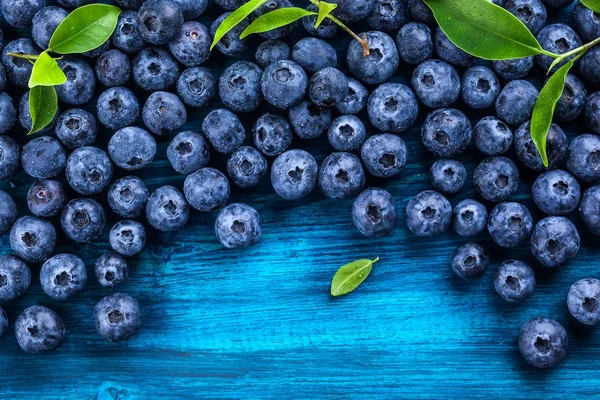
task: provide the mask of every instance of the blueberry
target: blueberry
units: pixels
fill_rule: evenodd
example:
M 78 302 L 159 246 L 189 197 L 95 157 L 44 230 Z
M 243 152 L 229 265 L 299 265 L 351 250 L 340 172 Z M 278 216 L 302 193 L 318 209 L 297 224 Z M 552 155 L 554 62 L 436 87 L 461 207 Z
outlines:
M 14 103 L 13 99 L 3 91 L 0 95 L 0 134 L 4 134 L 11 130 L 14 126 L 16 122 L 17 116 L 17 110 Z
M 131 63 L 127 55 L 121 51 L 116 49 L 112 49 L 105 52 L 97 59 L 95 67 L 96 75 L 101 84 L 111 87 L 123 85 L 129 81 L 131 73 Z
M 4 254 L 6 255 L 0 255 L 0 301 L 9 301 L 21 296 L 28 290 L 31 280 L 31 273 L 27 264 L 20 259 L 12 255 Z
M 499 266 L 494 275 L 494 287 L 497 293 L 505 300 L 512 303 L 518 303 L 522 302 L 530 296 L 534 290 L 536 283 L 535 275 L 532 269 L 526 264 L 520 261 L 514 260 L 506 260 Z
M 55 87 L 59 100 L 70 105 L 81 105 L 90 101 L 94 94 L 96 81 L 93 68 L 87 62 L 71 56 L 65 56 L 58 60 L 58 64 L 66 75 L 67 81 L 61 85 Z
M 261 89 L 265 99 L 270 103 L 278 108 L 287 109 L 301 101 L 307 91 L 308 83 L 308 78 L 305 72 L 299 65 L 292 61 L 286 60 L 281 60 L 273 63 L 267 67 L 263 73 L 261 80 Z
M 65 337 L 65 326 L 63 321 L 60 316 L 53 311 L 43 306 L 37 305 L 26 308 L 17 318 L 15 324 L 15 333 L 17 341 L 22 349 L 28 353 L 44 353 L 54 350 L 61 345 Z
M 137 20 L 140 33 L 144 40 L 149 43 L 159 45 L 168 43 L 176 39 L 180 33 L 184 20 L 183 14 L 182 10 L 176 2 L 171 0 L 147 0 L 141 6 L 138 12 Z
M 396 43 L 400 58 L 405 62 L 409 64 L 420 64 L 432 57 L 434 48 L 431 31 L 427 25 L 419 22 L 411 22 L 404 25 L 398 32 L 396 38 Z
M 329 67 L 318 71 L 310 79 L 308 89 L 309 96 L 313 103 L 322 106 L 332 106 L 343 100 L 347 94 L 349 89 L 347 77 L 340 71 L 334 68 Z
M 573 10 L 572 19 L 572 24 L 575 29 L 583 41 L 587 43 L 592 41 L 600 36 L 600 18 L 596 17 L 599 15 L 587 7 L 580 2 L 577 2 Z
M 600 137 L 590 134 L 583 134 L 572 140 L 569 146 L 567 157 L 566 166 L 568 171 L 581 181 L 591 183 L 597 181 L 600 177 Z
M 217 93 L 217 81 L 208 69 L 200 67 L 185 69 L 178 78 L 176 88 L 180 98 L 187 106 L 198 108 L 204 107 Z
M 458 67 L 471 67 L 477 60 L 476 58 L 458 47 L 453 43 L 449 39 L 439 26 L 438 26 L 435 33 L 435 51 L 440 59 Z
M 495 117 L 483 117 L 475 126 L 473 130 L 473 137 L 475 145 L 480 151 L 488 155 L 499 155 L 504 153 L 509 150 L 513 142 L 513 133 L 507 125 L 499 119 Z
M 530 127 L 530 122 L 526 122 L 517 128 L 514 133 L 514 146 L 519 160 L 527 167 L 534 170 L 543 170 L 545 169 L 539 152 L 531 136 Z M 568 141 L 565 133 L 558 125 L 552 124 L 549 129 L 547 140 L 547 155 L 549 164 L 548 168 L 555 168 L 563 161 L 567 153 L 568 145 Z
M 584 111 L 588 98 L 586 89 L 582 82 L 574 74 L 568 74 L 566 80 L 563 92 L 556 105 L 554 117 L 557 121 L 573 121 Z M 600 127 L 597 132 L 600 133 Z
M 229 175 L 235 184 L 244 188 L 258 185 L 262 179 L 267 175 L 267 162 L 261 153 L 257 150 L 249 146 L 242 146 L 233 153 L 232 153 L 227 162 L 227 170 Z
M 518 342 L 520 353 L 527 362 L 537 368 L 549 368 L 558 364 L 566 354 L 568 340 L 566 331 L 557 321 L 545 318 L 535 318 L 528 321 L 521 327 Z
M 579 66 L 579 75 L 584 82 L 593 86 L 600 86 L 600 46 L 597 45 L 586 52 L 584 56 L 581 58 Z
M 200 211 L 210 211 L 223 206 L 226 204 L 230 194 L 230 188 L 229 183 L 225 175 L 218 170 L 206 167 L 199 170 L 189 175 L 185 180 L 184 186 L 183 190 L 187 201 L 190 205 Z
M 319 170 L 318 177 L 318 182 L 321 190 L 327 197 L 341 199 L 356 197 L 364 187 L 365 183 L 365 174 L 360 160 L 355 156 L 349 153 L 343 152 L 337 152 L 330 155 L 324 160 Z
M 172 0 L 179 5 L 183 13 L 184 19 L 189 20 L 196 19 L 202 15 L 206 9 L 208 5 L 208 0 Z
M 376 2 L 375 0 L 356 1 L 357 0 L 333 0 L 330 2 L 337 5 L 333 13 L 334 15 L 344 22 L 349 23 L 355 23 L 367 17 L 371 13 L 375 6 Z
M 493 105 L 500 92 L 500 83 L 493 71 L 488 68 L 480 66 L 476 66 L 468 69 L 464 74 L 462 78 L 461 95 L 464 102 L 470 107 L 474 109 L 484 109 Z
M 545 6 L 540 0 L 507 0 L 504 6 L 505 9 L 514 15 L 525 24 L 528 29 L 535 35 L 539 33 L 542 28 L 546 25 L 547 13 Z
M 351 78 L 348 78 L 348 92 L 344 98 L 334 106 L 337 111 L 342 114 L 357 114 L 366 106 L 369 94 L 365 86 L 355 79 Z
M 113 167 L 107 154 L 102 150 L 98 148 L 90 146 L 84 146 L 72 152 L 67 161 L 65 173 L 68 181 L 71 187 L 77 192 L 83 195 L 88 195 L 100 193 L 110 184 L 113 172 Z
M 109 50 L 110 45 L 111 44 L 107 41 L 100 46 L 96 48 L 86 52 L 81 53 L 83 56 L 91 58 L 96 58 L 100 56 L 104 53 Z
M 372 175 L 377 177 L 388 178 L 392 176 L 397 175 L 406 164 L 407 154 L 407 147 L 403 140 L 398 136 L 391 134 L 384 133 L 371 136 L 363 145 L 361 149 L 361 157 L 367 171 Z
M 299 150 L 290 150 L 283 153 L 275 159 L 271 168 L 271 182 L 274 189 L 278 195 L 287 200 L 296 200 L 307 196 L 313 189 L 316 183 L 318 167 L 316 161 L 307 151 Z
M 135 95 L 128 89 L 124 87 L 115 87 L 105 90 L 99 97 L 97 103 L 97 112 L 98 118 L 103 125 L 110 129 L 119 129 L 125 127 L 134 123 L 139 115 L 139 104 Z
M 385 83 L 376 88 L 372 93 L 368 100 L 367 109 L 370 121 L 376 128 L 382 131 L 397 133 L 404 131 L 414 123 L 418 115 L 419 109 L 418 102 L 416 97 L 409 87 L 398 83 Z
M 142 224 L 136 221 L 128 220 L 123 220 L 115 224 L 111 229 L 109 235 L 109 240 L 112 250 L 119 254 L 126 257 L 131 257 L 137 254 L 144 248 L 146 241 L 146 235 L 144 227 Z
M 221 75 L 218 87 L 221 100 L 226 107 L 236 112 L 250 112 L 255 110 L 262 102 L 262 96 L 260 83 L 263 71 L 255 64 L 245 61 L 239 61 L 226 68 Z
M 534 57 L 532 56 L 530 57 L 520 58 L 516 59 L 504 60 L 493 61 L 493 69 L 498 75 L 506 80 L 511 80 L 520 79 L 526 77 L 534 66 Z
M 231 153 L 243 143 L 246 135 L 244 128 L 237 116 L 230 111 L 225 109 L 216 109 L 207 114 L 202 123 L 202 131 L 217 152 L 224 153 Z
M 123 10 L 119 16 L 118 19 L 117 25 L 113 33 L 111 38 L 113 46 L 131 55 L 136 54 L 142 50 L 146 45 L 146 44 L 141 35 L 137 20 L 137 11 Z
M 167 51 L 162 48 L 153 47 L 141 50 L 134 59 L 132 63 L 132 73 L 135 83 L 141 88 L 148 91 L 166 90 L 174 85 L 179 74 L 179 67 L 176 60 Z
M 508 158 L 501 156 L 495 156 L 484 159 L 475 169 L 473 177 L 476 190 L 483 198 L 489 201 L 498 202 L 506 200 L 514 194 L 518 188 L 519 180 L 519 172 L 515 163 Z
M 472 127 L 470 122 L 466 116 L 460 111 L 455 109 L 445 108 L 436 110 L 428 114 L 423 124 L 421 132 L 421 138 L 426 148 L 439 157 L 452 157 L 461 153 L 466 149 L 470 142 L 472 137 Z
M 9 56 L 8 53 L 16 53 L 24 55 L 38 55 L 41 53 L 41 49 L 29 38 L 22 38 L 9 42 L 5 47 L 2 54 L 2 62 L 9 82 L 18 86 L 27 87 L 33 66 L 28 60 L 21 58 Z
M 406 223 L 410 230 L 417 235 L 425 237 L 432 236 L 446 231 L 450 224 L 452 215 L 452 208 L 450 202 L 441 194 L 432 190 L 428 190 L 420 193 L 409 201 L 406 210 Z
M 93 199 L 84 198 L 80 198 L 69 201 L 62 211 L 61 218 L 61 226 L 66 235 L 71 239 L 77 242 L 86 243 L 98 238 L 102 232 L 106 222 L 105 214 L 101 205 Z
M 328 132 L 328 138 L 331 145 L 336 151 L 352 151 L 361 147 L 366 138 L 366 130 L 363 124 L 359 118 L 353 115 L 342 115 L 334 120 L 330 126 Z
M 454 251 L 451 262 L 452 269 L 456 275 L 464 279 L 466 279 L 478 277 L 484 273 L 489 263 L 489 257 L 481 245 L 474 243 L 467 243 L 460 246 Z
M 542 0 L 546 6 L 553 8 L 560 8 L 565 7 L 572 3 L 574 1 L 570 0 Z
M 61 173 L 65 167 L 66 159 L 66 153 L 62 145 L 55 139 L 49 136 L 42 136 L 33 139 L 23 146 L 21 157 L 21 161 L 23 168 L 28 175 L 38 179 L 44 179 L 54 177 Z
M 28 90 L 21 98 L 18 105 L 19 121 L 21 125 L 25 130 L 30 131 L 32 127 L 32 122 L 29 107 L 29 96 L 30 92 Z M 54 126 L 59 114 L 59 110 L 57 109 L 54 117 L 50 123 L 46 126 L 37 132 L 44 133 L 52 130 Z
M 224 10 L 232 11 L 238 8 L 244 4 L 244 0 L 214 0 L 214 3 Z
M 212 40 L 209 31 L 202 23 L 195 21 L 189 21 L 184 23 L 176 39 L 170 42 L 168 47 L 172 55 L 181 63 L 189 67 L 200 65 L 206 61 L 210 55 L 210 45 Z
M 165 135 L 175 131 L 182 127 L 185 123 L 187 119 L 187 112 L 184 105 L 177 95 L 167 92 L 158 91 L 151 94 L 148 98 L 142 110 L 142 116 L 144 124 L 152 133 L 159 135 Z
M 8 136 L 0 135 L 0 180 L 6 179 L 11 177 L 15 173 L 18 168 L 20 159 L 20 150 L 19 146 L 12 138 Z
M 94 317 L 96 329 L 100 336 L 109 341 L 114 342 L 126 340 L 137 333 L 141 326 L 141 314 L 137 300 L 126 294 L 116 293 L 105 297 L 98 302 L 94 309 Z
M 17 208 L 16 204 L 13 199 L 9 194 L 4 191 L 0 189 L 0 235 L 8 232 L 12 225 L 15 221 L 17 217 Z
M 486 227 L 488 215 L 486 207 L 481 203 L 475 200 L 467 199 L 458 203 L 453 210 L 453 228 L 459 235 L 467 237 L 474 236 L 482 232 Z
M 413 88 L 417 96 L 422 103 L 428 107 L 435 108 L 447 107 L 457 100 L 460 92 L 461 86 L 460 78 L 456 70 L 449 64 L 443 61 L 437 60 L 428 60 L 419 65 L 413 72 L 411 82 Z
M 227 248 L 243 248 L 254 244 L 258 242 L 262 234 L 262 230 L 259 213 L 253 208 L 247 205 L 240 203 L 235 203 L 227 206 L 220 212 L 215 222 L 215 232 L 217 237 L 221 244 Z
M 1 337 L 5 334 L 8 329 L 9 324 L 8 317 L 5 311 L 1 306 L 0 309 L 0 337 Z
M 414 20 L 431 25 L 435 24 L 435 19 L 433 13 L 423 0 L 408 0 L 408 8 L 411 16 Z
M 54 6 L 49 6 L 43 8 L 36 12 L 32 20 L 32 29 L 31 33 L 34 41 L 40 48 L 46 49 L 54 32 L 60 23 L 70 14 L 62 8 Z
M 347 53 L 347 61 L 350 72 L 358 79 L 367 84 L 377 84 L 383 82 L 392 76 L 399 64 L 399 58 L 397 49 L 393 39 L 388 35 L 382 32 L 376 31 L 372 31 L 358 35 L 362 37 L 365 35 L 369 48 L 369 55 L 365 56 L 363 53 L 364 50 L 360 43 L 354 40 L 350 43 Z
M 260 5 L 252 14 L 252 18 L 257 18 L 272 11 L 280 9 L 294 7 L 290 0 L 267 0 L 264 4 Z M 268 40 L 281 39 L 289 35 L 297 26 L 297 24 L 292 22 L 277 28 L 268 30 L 259 34 Z
M 337 55 L 335 50 L 330 44 L 323 40 L 311 37 L 307 37 L 299 40 L 294 46 L 291 53 L 291 59 L 309 73 L 314 73 L 328 67 L 336 67 L 337 63 Z M 283 59 L 289 59 L 287 57 Z
M 248 27 L 249 23 L 247 19 L 241 21 L 233 28 L 223 36 L 215 46 L 216 49 L 223 54 L 228 56 L 240 54 L 246 50 L 248 46 L 247 42 L 248 38 L 240 39 L 239 37 L 244 30 Z M 232 12 L 227 12 L 218 17 L 212 24 L 210 28 L 211 37 L 214 37 L 218 28 L 221 24 Z
M 60 115 L 55 126 L 56 137 L 69 149 L 75 149 L 84 146 L 92 145 L 96 141 L 97 133 L 97 125 L 95 117 L 90 113 L 82 109 L 70 109 Z
M 39 217 L 53 217 L 58 215 L 66 204 L 68 200 L 68 196 L 64 186 L 59 180 L 37 180 L 30 188 L 27 194 L 27 204 L 31 213 Z
M 538 260 L 543 265 L 550 268 L 556 268 L 562 266 L 570 260 L 575 257 L 579 249 L 580 243 L 580 238 L 577 230 L 575 226 L 570 220 L 565 217 L 559 216 L 551 216 L 543 219 L 536 224 L 531 239 L 531 245 L 532 253 Z
M 301 19 L 304 28 L 310 35 L 325 39 L 332 39 L 336 36 L 339 29 L 339 26 L 329 19 L 325 18 L 317 29 L 314 26 L 316 22 L 317 16 L 313 15 L 309 15 Z M 318 7 L 313 4 L 309 4 L 306 10 L 314 12 L 318 12 Z
M 266 156 L 274 157 L 284 152 L 290 145 L 292 141 L 292 129 L 290 124 L 284 116 L 277 114 L 266 113 L 259 117 L 255 123 L 252 130 L 253 134 L 253 140 L 256 147 Z
M 587 279 L 582 279 L 574 283 L 569 290 L 567 298 L 567 304 L 570 314 L 580 322 L 587 325 L 597 325 L 600 321 L 600 280 L 592 278 Z
M 167 157 L 175 171 L 181 174 L 190 174 L 206 166 L 210 157 L 210 149 L 206 140 L 202 134 L 190 131 L 184 131 L 175 136 L 167 148 Z
M 90 4 L 94 2 L 94 0 L 57 0 L 58 3 L 65 7 L 70 8 L 75 8 L 80 7 L 84 5 Z M 121 2 L 125 2 L 140 1 L 138 0 L 117 0 L 117 3 Z
M 580 198 L 580 186 L 576 179 L 566 171 L 560 170 L 554 170 L 541 174 L 535 181 L 532 188 L 532 193 L 533 199 L 539 209 L 548 214 L 553 215 L 565 215 L 570 213 L 577 208 Z
M 46 0 L 2 0 L 0 3 L 0 11 L 1 11 L 5 21 L 12 26 L 18 28 L 30 28 L 32 24 L 35 14 L 45 6 Z
M 110 187 L 108 193 L 108 202 L 112 210 L 117 214 L 126 218 L 131 218 L 139 216 L 145 208 L 149 194 L 148 189 L 141 179 L 135 176 L 128 176 L 116 180 Z
M 519 203 L 513 202 L 504 202 L 495 206 L 490 213 L 487 226 L 489 234 L 496 243 L 503 247 L 515 247 L 527 240 L 530 236 L 532 231 L 533 225 L 532 217 L 530 212 L 526 207 Z
M 590 232 L 596 236 L 600 236 L 600 216 L 599 212 L 600 208 L 600 186 L 594 186 L 587 189 L 584 193 L 579 209 L 579 214 L 582 220 Z
M 387 32 L 394 31 L 404 25 L 408 19 L 407 13 L 404 4 L 399 0 L 375 0 L 375 6 L 367 18 L 366 21 L 370 28 L 376 30 Z
M 146 217 L 149 223 L 156 229 L 162 231 L 172 231 L 177 230 L 184 226 L 188 221 L 190 212 L 188 204 L 180 190 L 172 186 L 167 185 L 159 188 L 153 192 L 148 200 L 146 207 Z
M 466 170 L 463 164 L 459 161 L 448 159 L 440 159 L 433 163 L 430 171 L 432 186 L 438 191 L 451 194 L 456 193 L 463 187 L 466 180 Z
M 9 238 L 11 247 L 17 256 L 28 262 L 41 262 L 48 258 L 54 249 L 56 242 L 56 231 L 53 225 L 46 220 L 31 216 L 24 216 L 15 221 L 11 229 Z
M 395 227 L 398 215 L 395 200 L 390 193 L 382 189 L 374 188 L 368 188 L 359 194 L 353 203 L 352 212 L 353 223 L 358 230 L 364 235 L 368 237 L 380 237 L 389 234 Z
M 95 264 L 95 273 L 98 281 L 102 286 L 110 288 L 114 287 L 126 281 L 129 273 L 129 269 L 126 260 L 120 255 L 113 253 L 106 253 L 99 257 Z
M 538 41 L 544 50 L 548 51 L 555 54 L 563 54 L 582 46 L 582 41 L 573 29 L 568 25 L 561 23 L 549 25 L 543 28 L 536 37 Z M 536 57 L 537 62 L 544 70 L 548 70 L 555 58 L 541 54 Z M 566 62 L 562 62 L 553 68 L 558 68 Z
M 281 60 L 286 60 L 290 59 L 290 49 L 288 45 L 284 42 L 280 40 L 268 40 L 261 43 L 257 48 L 255 55 L 256 62 L 261 68 L 265 68 L 272 63 Z
M 156 154 L 156 142 L 150 133 L 143 129 L 135 127 L 127 127 L 119 130 L 112 136 L 108 144 L 108 153 L 112 161 L 120 168 L 130 171 L 143 168 L 151 164 Z
M 594 93 L 590 95 L 586 104 L 583 119 L 587 127 L 591 132 L 596 134 L 600 134 L 600 91 Z
M 524 80 L 513 80 L 506 85 L 502 90 L 496 100 L 495 106 L 497 114 L 502 120 L 511 125 L 518 125 L 530 119 L 532 114 L 535 103 L 539 92 L 532 84 Z
M 326 132 L 331 123 L 331 109 L 327 107 L 321 107 L 309 101 L 304 101 L 291 107 L 288 114 L 289 120 L 292 127 L 297 136 L 302 139 L 313 139 L 321 136 Z
M 43 290 L 47 295 L 56 300 L 65 300 L 73 297 L 83 290 L 87 279 L 87 274 L 86 267 L 82 260 L 71 254 L 58 254 L 48 259 L 41 268 L 40 273 L 40 282 Z

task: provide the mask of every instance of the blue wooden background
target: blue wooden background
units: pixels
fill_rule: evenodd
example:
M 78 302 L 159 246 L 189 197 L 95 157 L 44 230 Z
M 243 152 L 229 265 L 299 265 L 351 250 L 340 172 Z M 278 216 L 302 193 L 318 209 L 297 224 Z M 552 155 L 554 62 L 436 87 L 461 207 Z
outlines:
M 408 164 L 400 176 L 388 181 L 368 178 L 369 186 L 384 187 L 395 196 L 400 215 L 397 227 L 389 237 L 371 240 L 361 236 L 351 223 L 351 200 L 327 200 L 317 189 L 303 201 L 286 202 L 275 195 L 267 179 L 258 190 L 233 189 L 230 201 L 246 202 L 256 208 L 262 216 L 264 234 L 259 244 L 244 250 L 227 250 L 218 243 L 212 230 L 216 214 L 194 212 L 185 230 L 167 235 L 150 229 L 147 249 L 130 261 L 130 279 L 117 290 L 136 296 L 144 313 L 141 333 L 124 343 L 108 343 L 96 334 L 92 315 L 95 302 L 112 292 L 98 285 L 92 273 L 94 260 L 108 249 L 107 230 L 117 220 L 110 212 L 109 223 L 101 241 L 84 245 L 71 243 L 60 233 L 58 252 L 72 252 L 85 260 L 90 275 L 85 292 L 65 302 L 52 300 L 41 291 L 38 277 L 39 265 L 32 266 L 34 278 L 29 293 L 5 306 L 11 322 L 10 331 L 0 339 L 0 398 L 5 399 L 30 398 L 34 399 L 277 398 L 535 398 L 593 398 L 600 389 L 600 334 L 577 323 L 568 313 L 565 302 L 570 284 L 581 278 L 598 277 L 599 240 L 582 229 L 582 247 L 575 261 L 554 272 L 543 269 L 531 256 L 528 244 L 514 249 L 499 249 L 485 234 L 473 239 L 485 245 L 493 256 L 491 266 L 482 278 L 467 283 L 455 277 L 448 264 L 455 247 L 468 241 L 451 232 L 431 239 L 418 238 L 407 230 L 403 213 L 409 198 L 430 187 L 427 171 L 434 160 L 421 143 L 418 130 L 427 111 L 423 109 L 418 123 L 401 135 L 409 149 Z M 521 323 L 534 316 L 554 317 L 566 326 L 569 336 L 568 356 L 553 370 L 536 370 L 522 361 L 515 343 Z M 41 303 L 60 313 L 67 326 L 67 341 L 57 351 L 44 355 L 29 355 L 20 350 L 13 333 L 14 320 L 25 307 Z M 505 303 L 492 289 L 493 268 L 509 257 L 522 260 L 534 266 L 539 283 L 532 297 L 519 306 Z M 339 266 L 355 259 L 381 257 L 369 278 L 357 291 L 341 299 L 329 296 L 329 281 Z M 165 157 L 168 138 L 161 138 L 156 162 L 139 173 L 151 190 L 167 183 L 182 187 L 184 178 L 173 171 Z M 0 186 L 18 198 L 20 214 L 27 213 L 24 197 L 33 180 L 21 173 Z M 292 146 L 308 149 L 320 163 L 331 150 L 325 138 L 303 142 L 296 139 Z M 530 198 L 530 187 L 535 175 L 520 167 L 523 178 L 515 199 L 536 210 Z M 235 60 L 213 54 L 207 66 L 216 74 Z M 345 71 L 345 51 L 349 40 L 341 34 L 335 42 L 341 69 Z M 190 112 L 187 127 L 197 130 L 208 109 Z M 463 192 L 450 198 L 453 205 L 464 198 L 477 197 L 470 178 Z M 473 151 L 460 157 L 470 173 L 482 157 Z M 392 80 L 407 83 L 413 69 L 402 65 Z M 570 137 L 585 132 L 579 124 L 564 124 Z M 10 30 L 2 23 L 6 41 L 27 33 Z M 459 103 L 456 107 L 466 111 L 473 121 L 493 112 L 473 113 Z M 213 6 L 201 20 L 208 25 L 218 12 Z M 11 252 L 6 234 L 0 238 L 0 252 Z M 568 10 L 550 15 L 553 21 L 568 19 Z M 101 135 L 100 146 L 105 146 L 112 132 L 104 130 Z M 225 159 L 216 155 L 210 164 L 223 168 Z M 249 131 L 257 114 L 242 119 Z M 11 135 L 25 143 L 23 130 L 17 129 Z M 533 211 L 536 221 L 543 217 L 538 211 Z M 139 92 L 142 104 L 146 95 Z

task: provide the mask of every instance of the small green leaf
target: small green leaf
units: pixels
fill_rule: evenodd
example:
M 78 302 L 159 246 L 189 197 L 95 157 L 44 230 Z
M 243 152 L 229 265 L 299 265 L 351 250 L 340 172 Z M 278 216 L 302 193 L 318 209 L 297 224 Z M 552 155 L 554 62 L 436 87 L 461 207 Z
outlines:
M 588 8 L 597 13 L 600 13 L 600 0 L 580 0 L 581 3 Z
M 306 16 L 313 15 L 317 15 L 317 13 L 308 11 L 304 9 L 295 7 L 288 7 L 274 10 L 263 15 L 254 20 L 240 35 L 240 40 L 251 34 L 267 32 L 292 23 Z
M 36 86 L 31 89 L 29 95 L 29 109 L 32 122 L 32 127 L 28 134 L 34 133 L 42 129 L 52 122 L 58 108 L 58 103 L 57 94 L 53 86 Z
M 347 264 L 339 268 L 333 278 L 331 285 L 331 296 L 339 296 L 347 294 L 356 289 L 369 275 L 372 269 L 372 265 L 379 260 L 378 256 L 375 260 L 361 259 Z
M 509 12 L 487 0 L 423 0 L 433 12 L 435 18 L 443 31 L 454 44 L 468 53 L 474 56 L 489 60 L 501 60 L 527 57 L 544 53 L 544 51 L 534 36 L 522 22 Z
M 121 11 L 118 7 L 104 4 L 89 4 L 75 9 L 62 21 L 55 31 L 50 40 L 48 50 L 56 53 L 63 54 L 83 53 L 98 48 L 108 40 L 112 34 L 117 24 L 118 18 Z
M 209 50 L 212 50 L 217 43 L 232 29 L 268 0 L 250 0 L 227 16 L 222 22 L 217 29 L 211 45 Z
M 534 107 L 530 127 L 531 136 L 539 152 L 545 167 L 548 167 L 548 159 L 546 149 L 547 136 L 552 123 L 555 107 L 563 92 L 567 75 L 576 60 L 572 59 L 560 68 L 548 80 L 540 92 Z
M 39 56 L 34 65 L 32 71 L 29 81 L 29 88 L 32 88 L 36 86 L 51 86 L 60 85 L 66 82 L 67 78 L 63 71 L 59 67 L 57 61 L 44 52 L 39 55 Z
M 328 3 L 323 1 L 319 1 L 318 6 L 318 15 L 315 23 L 314 26 L 315 29 L 319 27 L 322 22 L 337 6 L 337 4 Z

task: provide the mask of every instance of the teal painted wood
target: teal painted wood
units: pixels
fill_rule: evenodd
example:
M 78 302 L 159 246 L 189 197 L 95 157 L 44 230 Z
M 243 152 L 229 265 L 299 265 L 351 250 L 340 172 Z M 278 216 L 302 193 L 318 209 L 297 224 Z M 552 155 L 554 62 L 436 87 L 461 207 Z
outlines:
M 230 201 L 243 201 L 259 209 L 265 234 L 258 245 L 244 250 L 226 250 L 216 241 L 213 230 L 215 214 L 194 212 L 188 226 L 178 233 L 164 234 L 151 230 L 147 249 L 131 261 L 130 280 L 118 289 L 138 297 L 143 313 L 143 328 L 137 336 L 124 343 L 105 343 L 95 331 L 92 315 L 95 302 L 112 291 L 101 288 L 91 274 L 96 257 L 108 250 L 107 231 L 99 242 L 83 245 L 73 243 L 61 236 L 58 252 L 73 252 L 84 259 L 91 275 L 84 293 L 64 303 L 52 300 L 41 291 L 38 278 L 39 266 L 32 266 L 34 278 L 28 294 L 6 305 L 12 327 L 0 341 L 0 396 L 4 399 L 80 399 L 297 398 L 595 398 L 600 390 L 600 335 L 592 329 L 584 328 L 569 316 L 565 303 L 568 287 L 578 279 L 599 276 L 598 251 L 600 241 L 582 229 L 582 247 L 575 261 L 556 271 L 545 270 L 536 263 L 526 245 L 513 249 L 498 249 L 485 234 L 471 240 L 484 244 L 492 253 L 492 265 L 482 278 L 466 283 L 454 276 L 448 263 L 456 246 L 467 241 L 451 231 L 434 238 L 417 238 L 406 229 L 403 213 L 409 198 L 430 187 L 427 172 L 433 160 L 420 141 L 419 130 L 426 111 L 422 110 L 420 120 L 409 130 L 401 134 L 409 149 L 408 164 L 400 177 L 386 181 L 369 178 L 369 185 L 387 188 L 395 197 L 401 215 L 394 233 L 382 239 L 364 239 L 350 222 L 351 200 L 330 200 L 315 190 L 305 201 L 283 202 L 265 182 L 259 190 L 234 190 Z M 570 343 L 567 357 L 558 368 L 547 371 L 534 370 L 521 359 L 515 342 L 521 323 L 534 316 L 554 317 L 567 327 Z M 15 318 L 27 305 L 44 304 L 61 314 L 67 326 L 67 342 L 52 354 L 32 356 L 21 351 L 12 331 Z M 500 262 L 513 257 L 534 265 L 539 284 L 531 298 L 521 305 L 508 305 L 493 291 L 492 272 Z M 370 258 L 381 257 L 366 282 L 353 293 L 343 298 L 330 298 L 329 283 L 338 267 L 357 258 Z M 165 158 L 166 138 L 160 142 L 157 162 L 139 174 L 152 190 L 166 183 L 181 187 L 184 177 L 174 173 Z M 0 186 L 17 197 L 21 214 L 27 212 L 23 197 L 33 180 L 22 173 Z M 320 161 L 331 151 L 325 139 L 306 142 L 295 141 L 293 146 L 308 149 Z M 528 192 L 535 175 L 520 167 L 523 177 L 516 199 L 535 209 Z M 232 61 L 215 54 L 208 64 L 215 74 Z M 477 196 L 470 181 L 460 195 L 451 197 L 451 203 Z M 472 152 L 461 157 L 470 173 L 482 157 Z M 197 129 L 208 109 L 190 114 L 188 128 Z M 411 71 L 403 65 L 392 80 L 407 83 Z M 336 48 L 343 67 L 347 38 L 341 36 Z M 571 138 L 584 130 L 580 125 L 563 125 Z M 0 253 L 10 252 L 7 235 L 0 236 Z M 216 156 L 211 164 L 223 168 L 225 159 Z M 103 131 L 101 142 L 104 147 L 112 132 Z M 473 121 L 486 114 L 468 112 Z M 244 118 L 249 130 L 254 115 Z M 24 142 L 23 132 L 14 132 Z M 533 212 L 537 221 L 543 215 Z

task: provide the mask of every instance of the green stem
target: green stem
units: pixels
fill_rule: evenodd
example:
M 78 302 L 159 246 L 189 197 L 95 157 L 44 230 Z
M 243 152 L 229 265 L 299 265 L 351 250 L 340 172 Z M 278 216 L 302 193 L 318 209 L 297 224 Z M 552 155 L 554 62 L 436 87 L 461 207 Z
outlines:
M 29 55 L 11 52 L 8 52 L 7 55 L 12 57 L 25 59 L 30 60 L 37 60 L 39 56 L 35 55 Z
M 563 61 L 574 55 L 579 54 L 583 55 L 588 50 L 596 45 L 600 44 L 600 37 L 588 43 L 570 51 L 559 55 L 553 55 L 555 58 L 548 71 L 549 74 L 555 66 L 559 64 Z

